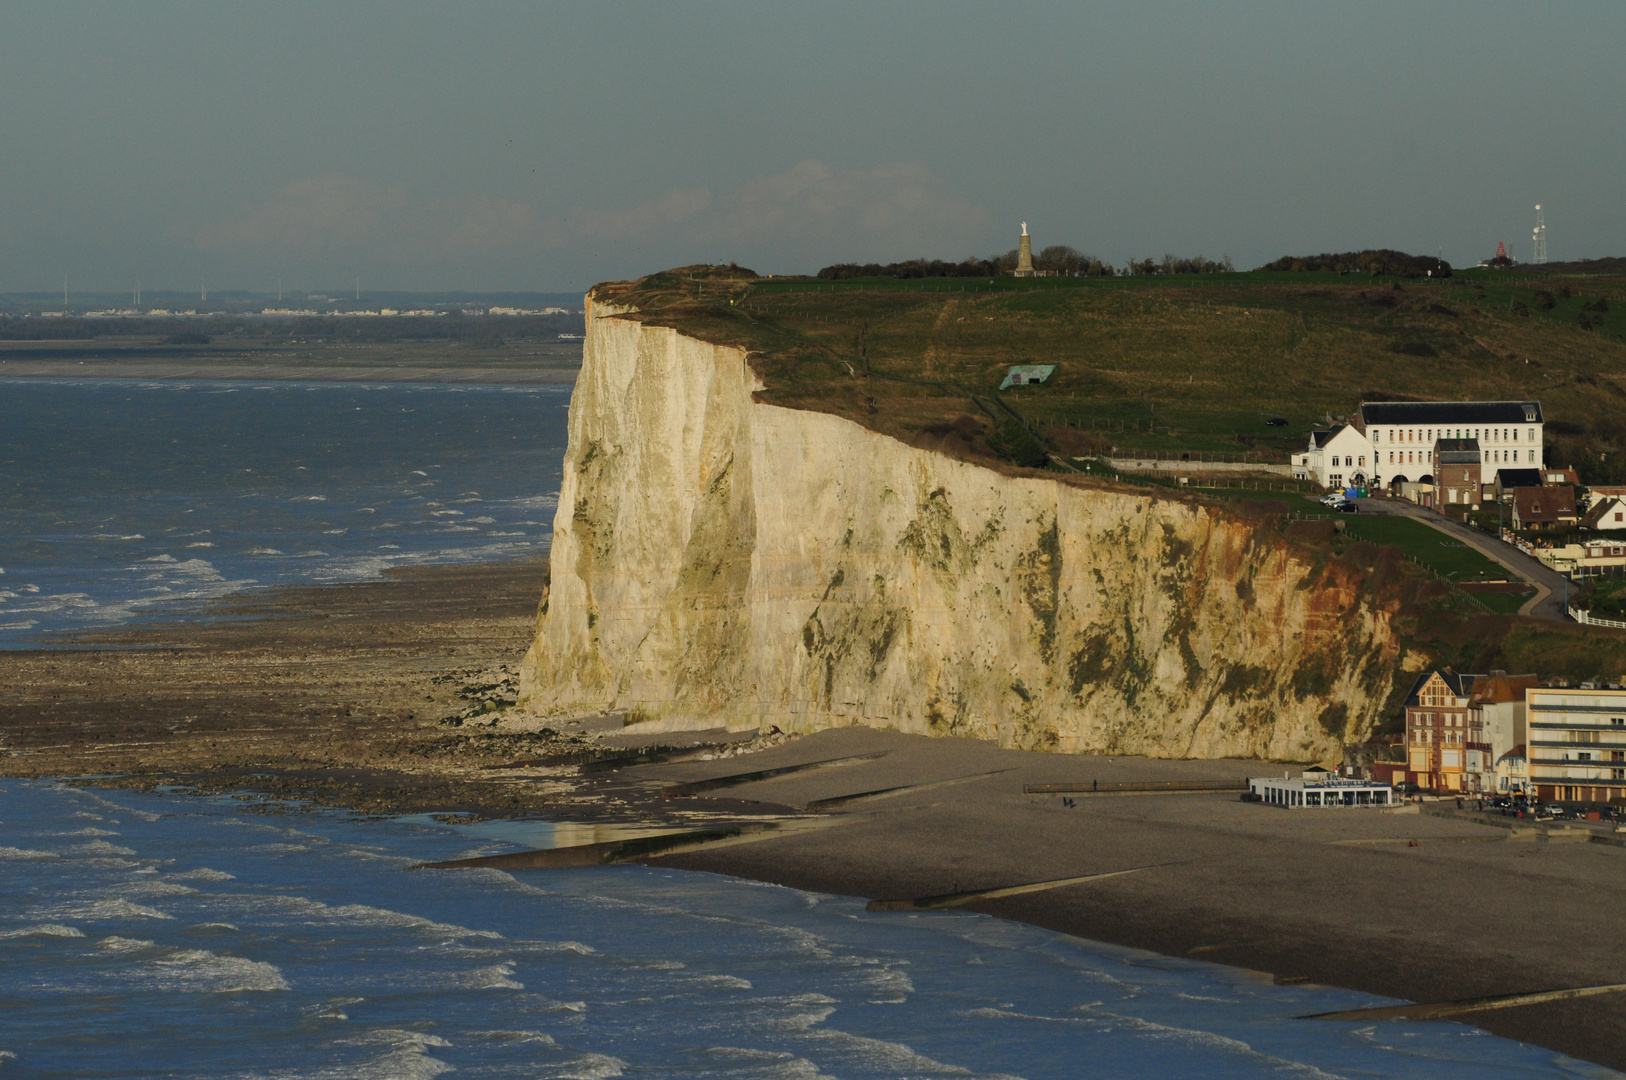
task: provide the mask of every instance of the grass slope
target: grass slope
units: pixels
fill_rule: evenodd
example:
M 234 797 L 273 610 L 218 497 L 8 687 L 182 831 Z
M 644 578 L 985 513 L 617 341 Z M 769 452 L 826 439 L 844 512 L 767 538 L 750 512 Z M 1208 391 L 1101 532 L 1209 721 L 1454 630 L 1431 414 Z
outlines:
M 1248 454 L 1279 462 L 1304 444 L 1307 429 L 1349 412 L 1364 398 L 1539 399 L 1544 403 L 1556 452 L 1565 456 L 1626 441 L 1626 339 L 1626 276 L 1562 278 L 1476 270 L 1443 282 L 1355 279 L 1330 273 L 1254 273 L 1122 278 L 852 280 L 759 279 L 729 268 L 696 267 L 597 287 L 599 297 L 637 306 L 651 322 L 677 326 L 703 339 L 746 346 L 765 382 L 764 401 L 836 413 L 908 441 L 937 440 L 952 452 L 997 454 L 986 436 L 1005 401 L 1059 450 L 1118 448 Z M 1009 364 L 1057 364 L 1049 384 L 996 391 Z M 1552 310 L 1541 310 L 1537 292 L 1553 294 Z M 1290 421 L 1285 427 L 1266 426 L 1272 416 Z M 1603 298 L 1609 311 L 1590 311 Z

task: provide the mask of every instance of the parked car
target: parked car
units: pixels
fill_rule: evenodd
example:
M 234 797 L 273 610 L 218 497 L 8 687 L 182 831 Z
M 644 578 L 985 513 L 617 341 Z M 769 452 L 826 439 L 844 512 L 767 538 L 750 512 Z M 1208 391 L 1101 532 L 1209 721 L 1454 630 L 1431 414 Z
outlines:
M 1342 513 L 1358 513 L 1359 509 L 1358 504 L 1352 501 L 1347 500 L 1334 504 L 1336 511 Z
M 1348 501 L 1346 496 L 1341 492 L 1333 492 L 1324 496 L 1319 500 L 1322 505 L 1335 508 L 1343 504 Z
M 1278 427 L 1288 426 L 1289 420 L 1279 417 L 1272 417 L 1266 420 L 1267 426 Z

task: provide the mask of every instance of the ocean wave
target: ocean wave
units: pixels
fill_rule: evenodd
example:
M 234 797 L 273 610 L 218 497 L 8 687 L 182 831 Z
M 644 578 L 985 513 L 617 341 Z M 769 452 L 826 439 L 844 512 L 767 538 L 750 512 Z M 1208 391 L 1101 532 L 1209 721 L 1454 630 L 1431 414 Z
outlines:
M 85 934 L 76 928 L 54 923 L 48 923 L 0 931 L 0 939 L 11 939 L 37 936 L 46 937 L 83 938 Z
M 141 951 L 157 947 L 155 942 L 150 940 L 126 938 L 115 934 L 98 942 L 98 948 L 111 952 L 130 952 Z
M 135 881 L 115 888 L 117 892 L 128 897 L 153 897 L 190 895 L 198 893 L 196 889 L 182 884 L 159 880 Z
M 525 985 L 513 979 L 514 969 L 512 963 L 501 963 L 465 973 L 454 979 L 453 985 L 460 989 L 474 990 L 497 989 L 523 990 Z
M 856 1035 L 835 1029 L 819 1029 L 808 1034 L 815 1040 L 845 1055 L 857 1058 L 865 1070 L 891 1075 L 940 1075 L 977 1077 L 981 1080 L 1021 1080 L 1005 1073 L 982 1074 L 963 1067 L 939 1061 L 919 1053 L 906 1044 Z
M 79 836 L 102 837 L 121 835 L 115 831 L 101 829 L 94 826 L 59 834 L 65 836 Z
M 4 846 L 0 846 L 0 859 L 26 860 L 49 859 L 60 859 L 60 855 L 54 852 Z
M 467 1032 L 470 1037 L 486 1038 L 495 1041 L 517 1044 L 528 1044 L 533 1043 L 545 1046 L 557 1046 L 556 1039 L 542 1032 L 530 1030 L 489 1030 Z
M 595 1053 L 586 1053 L 563 1063 L 559 1072 L 553 1074 L 561 1080 L 605 1080 L 622 1076 L 628 1065 L 625 1061 L 606 1055 Z
M 450 1047 L 452 1043 L 440 1037 L 401 1029 L 376 1029 L 355 1038 L 342 1041 L 349 1045 L 384 1045 L 388 1049 L 380 1057 L 356 1065 L 334 1070 L 326 1070 L 316 1075 L 324 1080 L 342 1077 L 346 1080 L 427 1080 L 452 1070 L 452 1065 L 430 1056 L 429 1050 Z
M 728 1061 L 744 1062 L 745 1068 L 727 1068 L 724 1075 L 747 1075 L 764 1080 L 834 1080 L 812 1062 L 788 1052 L 720 1046 L 707 1048 L 707 1053 Z
M 201 867 L 186 871 L 169 875 L 171 879 L 182 880 L 222 881 L 235 880 L 235 876 L 229 873 L 205 867 Z
M 70 850 L 77 854 L 82 854 L 94 857 L 111 856 L 125 856 L 134 855 L 138 853 L 133 849 L 113 844 L 105 840 L 95 840 L 83 844 L 77 845 Z
M 146 918 L 162 920 L 173 920 L 172 916 L 156 909 L 120 898 L 107 898 L 88 903 L 66 906 L 60 909 L 61 913 L 70 917 L 88 921 L 107 921 L 137 918 Z
M 1087 1005 L 1077 1007 L 1077 1011 L 1093 1019 L 1108 1021 L 1110 1030 L 1140 1034 L 1153 1039 L 1181 1042 L 1207 1052 L 1216 1052 L 1242 1058 L 1252 1063 L 1269 1067 L 1273 1071 L 1288 1071 L 1311 1080 L 1343 1080 L 1339 1076 L 1303 1062 L 1293 1061 L 1259 1051 L 1246 1042 L 1213 1032 L 1163 1024 L 1109 1011 L 1096 1006 Z
M 726 989 L 753 990 L 753 984 L 745 979 L 730 975 L 716 974 L 693 976 L 685 980 L 690 983 Z
M 233 956 L 225 956 L 206 950 L 185 950 L 151 963 L 164 989 L 180 991 L 220 993 L 280 991 L 290 989 L 279 969 L 270 963 Z

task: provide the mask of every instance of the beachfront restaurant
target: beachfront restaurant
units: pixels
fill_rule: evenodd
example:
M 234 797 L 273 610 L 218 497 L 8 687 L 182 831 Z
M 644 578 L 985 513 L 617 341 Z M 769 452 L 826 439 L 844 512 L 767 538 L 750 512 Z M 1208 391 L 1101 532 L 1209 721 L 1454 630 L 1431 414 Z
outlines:
M 1260 802 L 1285 808 L 1328 808 L 1362 806 L 1387 806 L 1393 804 L 1393 790 L 1391 785 L 1374 781 L 1341 778 L 1329 773 L 1316 772 L 1293 778 L 1249 778 L 1249 790 Z

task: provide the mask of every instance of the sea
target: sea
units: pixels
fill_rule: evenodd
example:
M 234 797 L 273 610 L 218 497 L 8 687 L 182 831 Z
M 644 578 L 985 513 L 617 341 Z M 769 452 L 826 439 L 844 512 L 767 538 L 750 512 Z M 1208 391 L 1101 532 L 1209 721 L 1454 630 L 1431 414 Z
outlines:
M 629 866 L 527 871 L 414 869 L 419 863 L 549 845 L 558 830 L 546 823 L 449 824 L 431 817 L 365 818 L 267 800 L 103 789 L 52 781 L 0 780 L 0 1075 L 36 1077 L 471 1077 L 1030 1078 L 1509 1078 L 1614 1076 L 1612 1072 L 1450 1022 L 1322 1022 L 1297 1016 L 1387 1003 L 1361 994 L 1315 986 L 1278 986 L 1255 972 L 1113 947 L 968 912 L 866 913 L 863 901 L 691 872 Z
M 443 815 L 367 817 L 265 798 L 101 787 L 80 781 L 0 779 L 0 1077 L 476 1078 L 1080 1078 L 1601 1078 L 1620 1074 L 1453 1022 L 1323 1022 L 1299 1017 L 1393 1002 L 1317 985 L 1278 986 L 1258 972 L 1114 947 L 968 912 L 867 913 L 863 901 L 694 872 L 633 866 L 527 871 L 417 869 L 420 863 L 601 840 L 594 826 L 539 820 L 463 823 Z M 273 585 L 362 580 L 398 564 L 516 558 L 546 551 L 564 441 L 568 390 L 464 386 L 0 381 L 0 633 L 12 648 L 71 641 L 73 633 L 141 619 L 199 616 L 196 600 Z
M 203 600 L 273 586 L 368 580 L 393 566 L 495 561 L 547 552 L 565 442 L 570 387 L 443 384 L 0 379 L 0 649 L 63 645 L 77 632 L 110 629 L 129 622 L 196 616 Z

